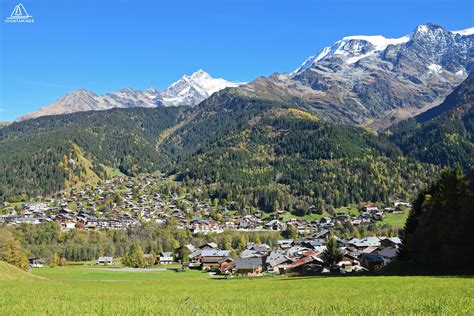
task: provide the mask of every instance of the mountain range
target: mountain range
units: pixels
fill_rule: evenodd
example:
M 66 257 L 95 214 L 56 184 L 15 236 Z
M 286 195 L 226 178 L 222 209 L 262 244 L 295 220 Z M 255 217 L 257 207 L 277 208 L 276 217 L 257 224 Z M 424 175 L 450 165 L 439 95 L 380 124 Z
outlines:
M 55 102 L 36 111 L 25 115 L 16 120 L 21 121 L 42 116 L 51 115 L 65 114 L 85 111 L 100 110 L 104 110 L 115 108 L 149 107 L 166 106 L 178 106 L 183 105 L 194 106 L 202 101 L 214 93 L 228 87 L 237 87 L 242 83 L 233 83 L 220 78 L 213 78 L 207 73 L 200 69 L 191 75 L 185 75 L 180 79 L 161 92 L 154 88 L 150 88 L 143 91 L 135 90 L 131 88 L 126 88 L 119 91 L 102 95 L 97 95 L 87 90 L 83 89 L 76 90 L 62 97 Z
M 261 77 L 247 84 L 232 83 L 222 79 L 214 79 L 201 69 L 190 76 L 184 76 L 162 92 L 152 88 L 140 92 L 129 88 L 99 96 L 83 89 L 75 91 L 63 97 L 54 103 L 30 114 L 20 117 L 18 121 L 45 115 L 61 114 L 93 110 L 101 110 L 113 108 L 146 107 L 185 105 L 195 106 L 214 93 L 230 86 L 232 93 L 240 96 L 299 105 L 329 122 L 363 126 L 375 131 L 382 130 L 401 120 L 418 114 L 440 103 L 455 87 L 461 83 L 474 68 L 474 27 L 457 31 L 449 31 L 436 24 L 423 24 L 416 27 L 414 31 L 399 38 L 386 38 L 380 35 L 366 36 L 347 36 L 328 47 L 321 49 L 317 54 L 306 59 L 302 65 L 291 73 L 283 74 L 276 73 L 267 78 Z
M 46 194 L 67 188 L 79 182 L 106 177 L 110 167 L 131 176 L 142 173 L 161 172 L 173 175 L 189 184 L 206 184 L 209 195 L 235 202 L 242 208 L 271 209 L 276 202 L 285 209 L 305 209 L 312 204 L 321 209 L 325 205 L 339 206 L 367 201 L 387 201 L 391 198 L 408 198 L 444 166 L 461 165 L 465 170 L 474 164 L 473 125 L 473 29 L 452 32 L 435 25 L 419 25 L 412 33 L 398 39 L 358 36 L 347 37 L 311 58 L 292 73 L 261 77 L 247 84 L 221 89 L 222 85 L 206 86 L 204 100 L 193 106 L 167 106 L 163 103 L 147 103 L 154 91 L 140 92 L 141 106 L 121 106 L 103 111 L 84 111 L 77 113 L 45 116 L 14 123 L 0 129 L 0 199 L 7 200 L 12 196 Z M 158 94 L 162 102 L 190 89 L 185 88 L 194 75 Z M 97 96 L 92 95 L 90 103 L 97 102 Z M 185 92 L 180 100 L 185 100 L 189 94 Z M 86 91 L 82 91 L 84 99 L 88 100 Z M 202 71 L 197 77 L 206 76 Z

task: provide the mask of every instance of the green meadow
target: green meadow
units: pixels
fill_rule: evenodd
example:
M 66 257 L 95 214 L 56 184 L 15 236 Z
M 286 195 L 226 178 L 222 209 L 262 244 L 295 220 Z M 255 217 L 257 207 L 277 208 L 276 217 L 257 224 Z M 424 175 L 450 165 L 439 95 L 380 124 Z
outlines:
M 234 278 L 229 280 L 215 278 L 206 273 L 198 271 L 190 271 L 179 273 L 171 271 L 131 272 L 74 267 L 75 268 L 43 268 L 33 270 L 34 278 L 0 279 L 0 315 L 34 314 L 73 315 L 81 314 L 118 315 L 132 314 L 137 315 L 176 314 L 211 315 L 222 314 L 245 315 L 275 315 L 353 314 L 360 315 L 391 314 L 427 314 L 472 315 L 474 308 L 474 279 L 462 277 L 397 277 L 375 276 L 325 277 L 297 277 L 279 276 L 255 278 Z

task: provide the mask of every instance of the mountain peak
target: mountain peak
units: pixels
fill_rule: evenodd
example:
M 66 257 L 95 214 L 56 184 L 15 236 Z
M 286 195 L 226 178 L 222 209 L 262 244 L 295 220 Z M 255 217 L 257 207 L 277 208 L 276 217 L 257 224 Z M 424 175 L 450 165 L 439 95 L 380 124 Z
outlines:
M 426 41 L 432 43 L 436 43 L 452 37 L 453 33 L 449 31 L 438 25 L 429 23 L 427 24 L 422 24 L 417 26 L 411 36 L 414 41 L 420 41 L 418 40 Z
M 201 69 L 190 75 L 185 75 L 179 80 L 174 83 L 162 93 L 164 105 L 196 105 L 214 93 L 228 87 L 235 87 L 241 84 L 227 81 L 221 78 L 213 78 L 206 72 Z
M 415 33 L 420 32 L 420 33 L 424 33 L 441 29 L 444 30 L 441 26 L 435 24 L 429 23 L 425 23 L 427 24 L 422 24 L 418 25 L 415 29 Z
M 88 90 L 83 88 L 78 88 L 80 89 L 74 90 L 66 94 L 65 96 L 97 96 L 94 93 Z
M 210 77 L 210 75 L 208 73 L 201 69 L 197 70 L 199 71 L 194 72 L 191 76 L 192 77 Z

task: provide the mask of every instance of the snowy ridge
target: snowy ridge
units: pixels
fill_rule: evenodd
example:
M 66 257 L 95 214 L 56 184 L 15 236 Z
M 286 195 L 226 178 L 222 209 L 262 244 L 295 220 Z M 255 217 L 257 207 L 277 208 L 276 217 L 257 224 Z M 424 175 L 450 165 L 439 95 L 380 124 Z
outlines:
M 17 121 L 48 115 L 55 115 L 85 111 L 100 110 L 104 110 L 115 108 L 147 107 L 168 106 L 178 106 L 183 105 L 194 106 L 201 102 L 216 92 L 229 87 L 236 87 L 244 83 L 235 83 L 227 81 L 221 78 L 213 78 L 201 69 L 191 75 L 185 75 L 162 92 L 159 91 L 153 87 L 143 91 L 126 88 L 115 92 L 102 95 L 97 95 L 84 89 L 79 89 L 68 94 L 59 99 L 55 102 L 36 111 L 28 114 L 17 119 Z
M 368 57 L 376 55 L 386 50 L 391 45 L 402 45 L 412 40 L 413 33 L 399 38 L 387 38 L 381 35 L 375 35 L 367 36 L 363 35 L 347 36 L 336 42 L 331 46 L 323 48 L 317 55 L 308 57 L 297 69 L 290 73 L 290 77 L 302 72 L 309 68 L 314 64 L 324 60 L 332 56 L 338 55 L 345 60 L 346 64 L 354 64 L 360 60 Z M 427 34 L 431 34 L 432 24 L 418 25 L 414 33 Z M 463 36 L 469 36 L 474 34 L 474 26 L 466 29 L 455 31 L 451 31 L 452 34 L 457 34 Z
M 471 27 L 466 29 L 455 31 L 451 31 L 451 33 L 458 34 L 463 36 L 467 36 L 472 35 L 474 34 L 474 27 Z
M 294 75 L 303 71 L 311 67 L 311 65 L 334 55 L 339 55 L 348 58 L 346 63 L 351 64 L 356 62 L 363 58 L 376 54 L 386 49 L 390 45 L 399 45 L 407 42 L 411 39 L 409 35 L 398 38 L 386 38 L 380 35 L 366 36 L 359 35 L 355 36 L 348 36 L 338 41 L 333 45 L 322 49 L 317 56 L 310 56 L 301 66 L 291 73 L 289 75 Z

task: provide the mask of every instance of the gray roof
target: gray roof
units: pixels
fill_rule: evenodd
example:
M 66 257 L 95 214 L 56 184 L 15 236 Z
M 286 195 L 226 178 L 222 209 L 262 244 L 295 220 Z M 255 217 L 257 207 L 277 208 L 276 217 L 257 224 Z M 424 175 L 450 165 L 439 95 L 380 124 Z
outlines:
M 398 249 L 396 248 L 391 247 L 387 247 L 378 252 L 378 256 L 379 255 L 383 257 L 392 258 L 396 257 L 398 253 Z
M 353 245 L 357 247 L 366 247 L 373 246 L 377 247 L 380 246 L 380 239 L 377 237 L 367 237 L 365 238 L 359 239 L 355 238 L 351 239 L 348 243 Z
M 260 257 L 259 253 L 258 253 L 254 250 L 250 249 L 246 249 L 240 254 L 240 258 L 247 258 L 256 257 Z
M 261 258 L 239 258 L 235 259 L 235 266 L 237 270 L 244 269 L 255 269 L 262 266 L 263 264 L 263 259 Z
M 208 242 L 210 243 L 207 243 L 199 247 L 199 248 L 204 249 L 212 248 L 215 249 L 219 246 L 217 244 L 213 242 Z
M 194 251 L 189 255 L 189 258 L 194 258 L 200 255 L 201 255 L 201 254 L 203 250 L 202 249 L 198 249 Z
M 266 252 L 271 250 L 271 247 L 269 245 L 265 244 L 255 244 L 253 247 L 254 250 L 258 252 Z
M 212 249 L 203 249 L 201 253 L 201 256 L 206 257 L 226 257 L 230 256 L 230 251 L 226 250 Z
M 201 263 L 220 263 L 225 260 L 224 257 L 206 257 L 201 259 Z
M 400 238 L 398 237 L 392 237 L 387 239 L 389 239 L 389 240 L 396 244 L 401 244 L 402 242 Z
M 266 259 L 266 263 L 272 267 L 273 267 L 286 261 L 290 260 L 281 252 L 277 252 L 273 251 L 275 252 L 271 252 L 269 256 Z

